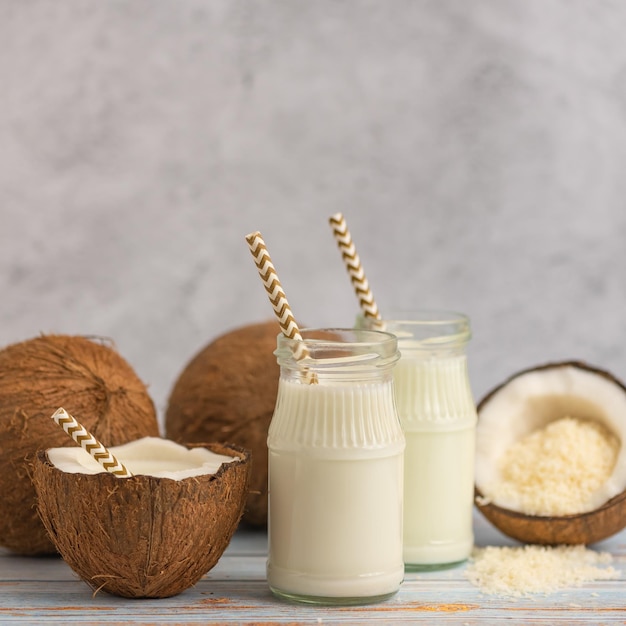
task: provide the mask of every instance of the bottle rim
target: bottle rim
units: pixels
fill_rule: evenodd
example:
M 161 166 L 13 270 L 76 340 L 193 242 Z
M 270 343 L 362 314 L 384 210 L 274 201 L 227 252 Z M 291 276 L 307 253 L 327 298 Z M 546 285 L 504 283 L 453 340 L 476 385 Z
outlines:
M 424 347 L 439 347 L 451 345 L 465 345 L 472 337 L 469 315 L 452 310 L 436 309 L 417 309 L 408 310 L 391 311 L 382 320 L 382 329 L 397 336 L 401 349 L 408 342 Z M 357 317 L 357 326 L 375 323 L 366 319 L 362 312 Z
M 277 347 L 274 353 L 280 365 L 294 365 L 295 360 L 294 355 L 304 345 L 308 354 L 300 361 L 313 369 L 324 368 L 334 368 L 354 365 L 383 367 L 394 363 L 399 359 L 398 340 L 394 334 L 386 331 L 357 328 L 336 328 L 306 328 L 299 330 L 302 340 L 289 338 L 280 332 L 277 336 Z

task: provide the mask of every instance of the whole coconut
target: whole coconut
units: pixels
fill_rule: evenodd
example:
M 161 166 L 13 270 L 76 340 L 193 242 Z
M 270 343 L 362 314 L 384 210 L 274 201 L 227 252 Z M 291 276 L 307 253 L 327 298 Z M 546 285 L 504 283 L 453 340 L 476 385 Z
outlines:
M 84 426 L 106 446 L 113 446 L 146 436 L 158 436 L 158 424 L 154 406 L 145 386 L 127 362 L 112 348 L 81 336 L 47 335 L 11 345 L 0 351 L 0 545 L 18 553 L 31 555 L 57 552 L 37 514 L 36 494 L 30 478 L 30 466 L 37 450 L 76 444 L 50 419 L 55 410 L 62 406 L 75 415 L 79 415 Z
M 268 463 L 267 434 L 277 396 L 279 369 L 273 353 L 280 328 L 276 320 L 244 326 L 222 335 L 206 346 L 187 364 L 177 380 L 171 393 L 165 419 L 166 437 L 182 443 L 212 441 L 235 444 L 252 451 L 250 490 L 242 521 L 255 526 L 264 526 L 267 522 L 267 467 Z

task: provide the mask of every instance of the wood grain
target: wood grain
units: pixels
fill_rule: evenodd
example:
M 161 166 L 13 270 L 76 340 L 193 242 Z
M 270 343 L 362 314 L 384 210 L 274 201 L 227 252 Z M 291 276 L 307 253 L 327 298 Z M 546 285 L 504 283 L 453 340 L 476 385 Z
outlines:
M 464 567 L 425 573 L 408 573 L 399 593 L 386 603 L 361 607 L 313 607 L 288 604 L 274 598 L 268 590 L 265 579 L 266 536 L 264 531 L 240 529 L 218 564 L 194 587 L 175 597 L 156 600 L 130 600 L 93 592 L 86 584 L 79 580 L 59 557 L 38 558 L 17 556 L 7 552 L 0 552 L 0 624 L 20 623 L 38 624 L 56 622 L 88 624 L 243 624 L 259 626 L 263 624 L 407 624 L 424 623 L 442 625 L 453 624 L 475 626 L 500 623 L 541 625 L 566 624 L 626 624 L 626 531 L 594 546 L 598 550 L 610 551 L 615 557 L 614 565 L 621 575 L 617 580 L 592 582 L 548 595 L 517 599 L 484 595 L 465 579 Z M 480 515 L 475 514 L 476 545 L 514 545 L 513 541 L 500 534 Z

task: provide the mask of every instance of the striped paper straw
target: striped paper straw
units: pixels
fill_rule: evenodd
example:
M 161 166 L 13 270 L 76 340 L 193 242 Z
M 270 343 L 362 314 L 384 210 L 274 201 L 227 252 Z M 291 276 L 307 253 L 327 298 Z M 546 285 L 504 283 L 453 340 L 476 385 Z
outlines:
M 59 408 L 51 417 L 72 439 L 92 456 L 96 461 L 102 465 L 107 472 L 111 473 L 120 478 L 134 476 L 116 458 L 109 450 L 90 433 L 72 416 L 63 408 Z
M 363 269 L 361 262 L 345 220 L 341 213 L 337 213 L 329 218 L 329 222 L 333 230 L 333 232 L 359 301 L 360 307 L 366 317 L 381 321 L 381 316 Z
M 289 305 L 264 241 L 260 232 L 256 231 L 247 235 L 246 240 L 258 270 L 259 274 L 269 298 L 283 334 L 288 338 L 298 341 L 294 356 L 295 360 L 298 361 L 309 356 L 309 352 L 304 342 L 297 324 Z M 307 369 L 309 382 L 316 382 L 316 375 Z

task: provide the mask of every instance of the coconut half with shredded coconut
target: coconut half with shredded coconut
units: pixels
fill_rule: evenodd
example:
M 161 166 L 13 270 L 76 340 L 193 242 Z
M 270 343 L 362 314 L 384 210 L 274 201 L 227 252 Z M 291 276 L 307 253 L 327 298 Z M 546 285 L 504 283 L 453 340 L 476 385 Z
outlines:
M 477 505 L 487 518 L 509 536 L 531 543 L 560 544 L 592 543 L 618 532 L 626 525 L 626 439 L 626 389 L 620 381 L 607 372 L 580 362 L 569 362 L 549 364 L 525 370 L 513 376 L 486 396 L 478 405 L 478 416 L 475 475 Z
M 224 444 L 193 444 L 186 446 L 155 437 L 146 437 L 108 450 L 134 475 L 121 478 L 107 472 L 82 447 L 55 448 L 39 452 L 33 463 L 32 474 L 37 496 L 39 514 L 57 550 L 74 571 L 94 589 L 125 597 L 166 597 L 178 594 L 194 584 L 216 564 L 229 543 L 242 515 L 249 484 L 250 453 L 240 447 Z

